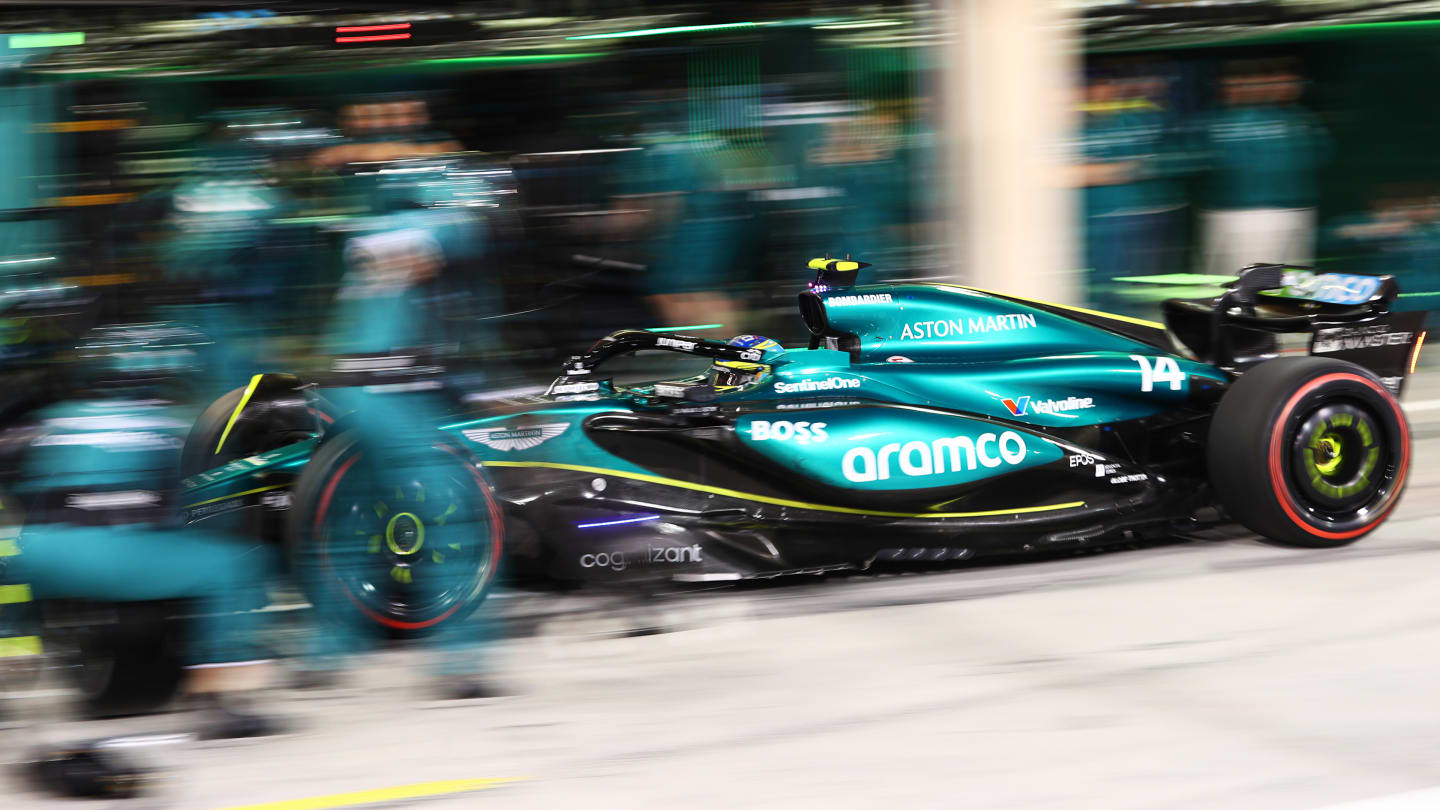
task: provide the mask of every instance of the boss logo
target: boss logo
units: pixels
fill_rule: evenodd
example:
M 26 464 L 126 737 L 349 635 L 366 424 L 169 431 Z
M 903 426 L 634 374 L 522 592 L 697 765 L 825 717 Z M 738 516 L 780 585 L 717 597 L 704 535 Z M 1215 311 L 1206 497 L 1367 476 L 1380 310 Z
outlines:
M 823 442 L 828 439 L 825 422 L 792 421 L 775 421 L 755 420 L 750 423 L 750 440 L 755 441 L 764 441 L 768 440 L 785 441 L 794 440 L 800 443 Z

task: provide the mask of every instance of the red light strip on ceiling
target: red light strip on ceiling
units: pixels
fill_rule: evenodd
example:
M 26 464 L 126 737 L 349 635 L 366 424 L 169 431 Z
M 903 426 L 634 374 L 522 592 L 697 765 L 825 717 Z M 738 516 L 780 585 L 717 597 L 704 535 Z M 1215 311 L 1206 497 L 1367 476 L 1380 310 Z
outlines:
M 411 38 L 411 33 L 401 33 L 399 34 L 393 34 L 362 36 L 356 36 L 336 37 L 335 42 L 340 43 L 349 43 L 372 42 L 392 40 L 402 40 Z
M 394 24 L 367 25 L 361 26 L 342 26 L 335 29 L 337 34 L 354 33 L 363 33 L 381 31 L 405 30 L 411 27 L 411 23 L 398 23 Z

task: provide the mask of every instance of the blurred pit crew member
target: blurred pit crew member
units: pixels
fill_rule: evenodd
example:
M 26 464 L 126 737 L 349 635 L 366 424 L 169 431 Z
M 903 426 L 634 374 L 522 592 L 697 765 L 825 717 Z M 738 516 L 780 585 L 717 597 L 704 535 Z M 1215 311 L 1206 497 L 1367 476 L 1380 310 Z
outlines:
M 1297 65 L 1285 62 L 1231 63 L 1222 84 L 1222 108 L 1210 116 L 1202 129 L 1210 168 L 1206 196 L 1209 211 L 1204 212 L 1205 273 L 1230 275 L 1249 263 L 1262 262 L 1309 264 L 1314 257 L 1316 208 L 1319 194 L 1319 169 L 1329 160 L 1333 142 L 1317 118 L 1299 103 L 1303 88 Z
M 357 417 L 353 427 L 365 448 L 366 463 L 356 468 L 363 484 L 379 494 L 415 487 L 422 491 L 441 492 L 450 467 L 433 450 L 436 427 L 448 409 L 439 392 L 441 368 L 436 362 L 446 341 L 430 301 L 440 275 L 451 263 L 480 255 L 485 241 L 483 222 L 454 209 L 428 209 L 411 205 L 378 212 L 356 228 L 344 251 L 346 271 L 322 344 L 332 359 L 333 385 L 322 390 L 326 399 Z M 375 638 L 351 603 L 326 582 L 316 578 L 308 590 L 313 594 L 333 594 L 316 600 L 316 620 L 296 679 L 299 686 L 324 686 L 338 679 L 338 670 L 356 654 L 369 650 Z M 426 641 L 438 651 L 432 667 L 442 697 L 465 699 L 494 694 L 483 675 L 483 621 L 446 622 Z M 366 566 L 367 548 L 332 545 L 326 552 L 331 567 Z M 301 576 L 311 576 L 327 567 L 307 557 L 300 562 Z M 369 195 L 383 204 L 395 204 L 395 195 Z M 387 378 L 376 379 L 370 370 L 386 366 Z
M 269 658 L 256 643 L 258 612 L 266 600 L 266 583 L 275 568 L 268 548 L 253 540 L 207 528 L 182 527 L 174 502 L 178 488 L 179 453 L 192 415 L 167 398 L 176 379 L 193 373 L 197 335 L 193 330 L 150 324 L 97 329 L 82 345 L 73 364 L 81 383 L 76 397 L 41 410 L 38 434 L 27 451 L 15 494 L 23 504 L 27 518 L 12 555 L 3 557 L 5 581 L 28 584 L 35 600 L 68 599 L 102 602 L 195 601 L 198 607 L 187 650 L 187 691 L 200 702 L 199 734 L 211 738 L 260 736 L 275 732 L 274 721 L 249 709 L 248 697 L 269 681 Z
M 168 303 L 159 316 L 194 324 L 216 343 L 202 383 L 206 398 L 215 398 L 262 369 L 266 336 L 279 322 L 276 292 L 294 281 L 303 260 L 278 246 L 273 221 L 294 211 L 295 203 L 285 189 L 272 181 L 269 171 L 272 164 L 260 131 L 244 128 L 245 123 L 275 116 L 245 111 L 222 111 L 212 140 L 196 170 L 166 192 L 167 230 L 159 257 L 163 263 Z
M 432 123 L 428 103 L 419 98 L 400 98 L 386 102 L 353 103 L 340 108 L 338 126 L 348 142 L 318 150 L 310 157 L 313 166 L 335 168 L 350 163 L 375 162 L 461 151 L 463 147 L 456 139 L 430 129 Z

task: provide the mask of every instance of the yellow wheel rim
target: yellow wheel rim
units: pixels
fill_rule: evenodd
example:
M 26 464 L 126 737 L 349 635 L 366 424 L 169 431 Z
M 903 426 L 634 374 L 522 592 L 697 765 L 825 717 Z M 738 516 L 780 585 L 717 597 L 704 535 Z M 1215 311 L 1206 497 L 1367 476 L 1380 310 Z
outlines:
M 398 512 L 387 523 L 385 534 L 386 545 L 392 553 L 401 556 L 409 556 L 418 552 L 424 544 L 424 524 L 417 516 L 409 512 Z

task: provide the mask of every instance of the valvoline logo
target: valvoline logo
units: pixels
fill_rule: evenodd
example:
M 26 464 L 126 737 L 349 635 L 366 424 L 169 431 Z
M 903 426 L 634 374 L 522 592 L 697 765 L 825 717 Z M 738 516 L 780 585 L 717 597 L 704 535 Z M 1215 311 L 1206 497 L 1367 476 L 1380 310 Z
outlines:
M 1001 398 L 1002 403 L 1013 416 L 1022 417 L 1028 415 L 1031 410 L 1038 414 L 1050 416 L 1061 415 L 1069 416 L 1069 411 L 1090 409 L 1094 407 L 1094 398 L 1069 396 L 1062 400 L 1034 399 L 1029 395 L 1013 398 Z

